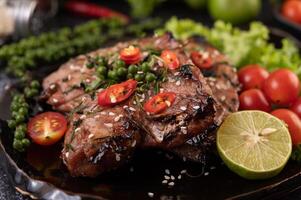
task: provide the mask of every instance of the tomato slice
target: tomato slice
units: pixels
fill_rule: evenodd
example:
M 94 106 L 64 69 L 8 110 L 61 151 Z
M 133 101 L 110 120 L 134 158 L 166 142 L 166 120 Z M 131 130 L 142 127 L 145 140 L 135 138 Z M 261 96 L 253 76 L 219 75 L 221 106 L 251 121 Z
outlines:
M 144 104 L 144 110 L 152 114 L 157 114 L 162 112 L 172 105 L 174 103 L 176 96 L 176 94 L 172 92 L 163 92 L 165 93 L 160 93 L 152 97 Z
M 35 117 L 30 119 L 28 124 L 27 127 L 29 137 L 31 138 L 33 142 L 37 144 L 46 146 L 54 144 L 58 142 L 64 135 L 67 129 L 67 122 L 66 118 L 62 114 L 55 112 L 47 112 L 40 114 L 35 116 Z
M 139 48 L 138 47 L 130 46 L 127 48 L 125 48 L 120 51 L 120 59 L 124 61 L 125 63 L 129 65 L 130 64 L 134 64 L 138 63 L 141 59 L 141 52 Z
M 98 104 L 101 106 L 112 106 L 117 104 L 129 98 L 134 92 L 137 86 L 137 81 L 133 80 L 134 79 L 130 79 L 126 81 L 119 84 L 117 84 L 113 85 L 102 91 L 98 94 Z
M 161 54 L 161 58 L 162 58 L 165 64 L 169 69 L 173 70 L 179 68 L 180 64 L 179 60 L 177 56 L 173 51 L 169 50 L 163 50 Z
M 193 51 L 190 56 L 192 61 L 198 68 L 203 69 L 208 69 L 212 67 L 212 60 L 209 55 L 205 54 L 201 54 L 201 53 L 197 51 Z

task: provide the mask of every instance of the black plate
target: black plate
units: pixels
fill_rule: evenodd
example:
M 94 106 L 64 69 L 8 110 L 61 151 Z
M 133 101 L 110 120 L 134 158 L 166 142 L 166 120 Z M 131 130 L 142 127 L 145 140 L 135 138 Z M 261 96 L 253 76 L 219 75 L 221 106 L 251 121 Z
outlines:
M 185 162 L 172 155 L 157 151 L 142 151 L 136 154 L 134 160 L 130 163 L 117 171 L 99 177 L 94 179 L 82 178 L 71 178 L 59 158 L 61 144 L 50 148 L 44 148 L 33 146 L 29 149 L 28 153 L 21 155 L 13 151 L 11 146 L 12 138 L 12 134 L 4 121 L 0 120 L 0 136 L 1 140 L 0 147 L 0 155 L 1 163 L 8 175 L 13 185 L 24 194 L 31 195 L 31 197 L 47 199 L 64 199 L 68 200 L 87 199 L 146 199 L 150 198 L 148 192 L 154 193 L 154 199 L 227 199 L 257 199 L 261 198 L 270 199 L 280 198 L 298 188 L 301 178 L 300 165 L 290 161 L 283 171 L 276 177 L 268 180 L 260 181 L 251 181 L 245 180 L 236 175 L 226 168 L 218 157 L 214 155 L 208 160 L 205 166 L 195 163 L 189 162 Z M 10 98 L 8 90 L 4 90 L 4 86 L 11 84 L 15 81 L 8 78 L 3 73 L 0 77 L 0 117 L 3 119 L 9 119 L 9 106 Z M 165 169 L 169 169 L 172 175 L 176 176 L 175 186 L 169 188 L 161 183 L 164 178 Z M 272 28 L 271 40 L 277 45 L 282 37 L 292 37 L 281 30 Z M 189 175 L 182 175 L 181 179 L 176 179 L 182 170 L 187 170 Z M 51 69 L 48 66 L 43 69 Z M 295 42 L 300 45 L 296 39 Z

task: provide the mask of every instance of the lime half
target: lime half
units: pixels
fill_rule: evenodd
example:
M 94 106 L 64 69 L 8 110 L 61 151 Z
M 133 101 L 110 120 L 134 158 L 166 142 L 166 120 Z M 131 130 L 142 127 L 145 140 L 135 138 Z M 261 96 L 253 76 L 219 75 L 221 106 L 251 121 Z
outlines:
M 222 124 L 217 133 L 217 146 L 219 154 L 227 166 L 234 172 L 247 179 L 264 179 L 272 177 L 278 174 L 283 168 L 289 159 L 292 149 L 292 144 L 289 132 L 284 123 L 275 117 L 267 113 L 259 111 L 241 111 L 229 115 Z

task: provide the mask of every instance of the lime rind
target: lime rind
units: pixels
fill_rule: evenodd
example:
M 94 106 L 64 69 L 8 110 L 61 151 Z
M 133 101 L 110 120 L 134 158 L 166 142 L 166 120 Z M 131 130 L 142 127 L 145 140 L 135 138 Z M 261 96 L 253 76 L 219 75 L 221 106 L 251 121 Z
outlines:
M 292 144 L 290 136 L 286 126 L 282 121 L 267 113 L 259 111 L 242 111 L 240 112 L 234 113 L 228 116 L 218 131 L 217 136 L 217 148 L 220 156 L 227 166 L 234 172 L 247 179 L 264 179 L 272 177 L 280 173 L 289 159 L 292 149 Z M 263 130 L 273 131 L 271 133 L 261 136 L 259 141 L 249 143 L 253 140 L 246 140 L 247 133 L 254 133 L 263 132 Z M 251 139 L 258 139 L 257 137 L 252 135 Z

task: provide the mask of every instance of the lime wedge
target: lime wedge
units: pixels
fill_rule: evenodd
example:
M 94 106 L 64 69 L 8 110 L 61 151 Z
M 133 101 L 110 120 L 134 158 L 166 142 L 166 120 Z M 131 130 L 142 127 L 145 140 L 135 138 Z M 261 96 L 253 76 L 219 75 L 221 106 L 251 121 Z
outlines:
M 283 168 L 289 159 L 292 149 L 292 144 L 289 132 L 284 123 L 275 117 L 267 113 L 259 111 L 241 111 L 229 115 L 222 124 L 217 133 L 217 147 L 220 156 L 229 169 L 230 169 L 237 174 L 247 179 L 264 179 L 272 177 L 278 174 Z

